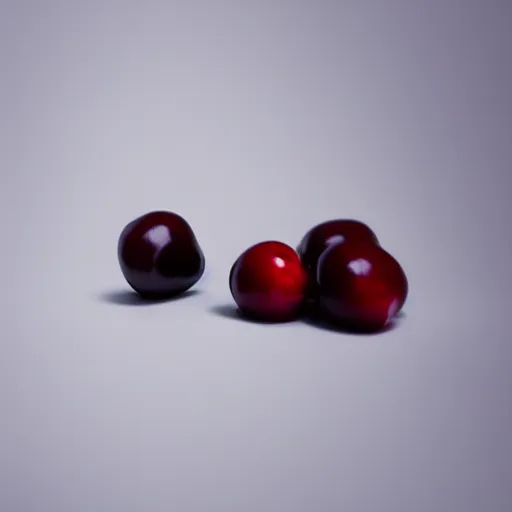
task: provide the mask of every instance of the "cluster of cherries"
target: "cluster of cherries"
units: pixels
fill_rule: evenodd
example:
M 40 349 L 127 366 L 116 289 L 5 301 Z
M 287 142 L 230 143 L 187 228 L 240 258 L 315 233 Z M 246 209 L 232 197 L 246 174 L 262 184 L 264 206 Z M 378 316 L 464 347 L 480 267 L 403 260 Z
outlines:
M 392 255 L 382 248 L 374 232 L 363 222 L 347 219 L 325 221 L 310 229 L 301 240 L 296 250 L 280 241 L 265 241 L 249 247 L 233 263 L 229 277 L 229 285 L 231 293 L 240 313 L 248 318 L 260 321 L 280 322 L 289 321 L 307 313 L 346 330 L 369 332 L 379 331 L 388 326 L 403 307 L 408 293 L 408 282 L 402 267 Z M 154 211 L 132 220 L 123 230 L 118 241 L 118 257 L 122 272 L 129 285 L 144 299 L 162 299 L 182 294 L 198 282 L 205 271 L 205 258 L 194 233 L 188 222 L 178 214 L 164 211 Z

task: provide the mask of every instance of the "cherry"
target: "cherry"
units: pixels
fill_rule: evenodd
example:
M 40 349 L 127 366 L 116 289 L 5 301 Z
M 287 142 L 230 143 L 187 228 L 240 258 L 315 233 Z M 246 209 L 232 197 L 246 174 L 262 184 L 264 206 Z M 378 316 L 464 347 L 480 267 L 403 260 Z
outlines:
M 118 257 L 122 272 L 129 285 L 140 295 L 147 298 L 163 298 L 177 295 L 187 290 L 195 284 L 202 276 L 205 268 L 205 258 L 192 229 L 186 220 L 175 213 L 164 211 L 154 211 L 141 216 L 132 221 L 122 230 L 118 243 Z
M 283 243 L 275 241 L 265 241 L 250 247 L 237 258 L 230 271 L 229 280 L 230 291 L 241 313 L 247 316 L 258 320 L 278 322 L 291 320 L 298 315 L 305 298 L 307 283 L 307 275 L 302 265 L 299 257 L 293 248 Z
M 379 243 L 376 235 L 367 225 L 360 221 L 349 219 L 334 219 L 319 224 L 310 229 L 304 236 L 297 247 L 297 251 L 301 259 L 304 266 L 308 272 L 313 283 L 316 278 L 318 260 L 323 252 L 332 245 L 342 243 L 346 241 L 359 241 L 377 244 Z
M 359 331 L 377 331 L 387 326 L 403 307 L 408 293 L 408 283 L 405 273 L 396 259 L 381 247 L 372 243 L 364 242 L 348 242 L 332 246 L 323 253 L 318 262 L 317 280 L 320 309 L 327 313 L 328 317 L 340 326 Z

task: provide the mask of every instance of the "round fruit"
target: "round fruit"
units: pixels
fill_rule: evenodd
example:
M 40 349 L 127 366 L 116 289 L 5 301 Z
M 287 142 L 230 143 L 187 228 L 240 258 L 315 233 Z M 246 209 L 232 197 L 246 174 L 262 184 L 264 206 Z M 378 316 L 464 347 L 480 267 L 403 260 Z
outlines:
M 229 279 L 230 291 L 241 313 L 252 318 L 265 321 L 288 321 L 297 316 L 304 301 L 307 284 L 307 275 L 297 254 L 292 247 L 278 241 L 266 241 L 254 245 L 240 255 L 231 268 Z
M 378 245 L 378 239 L 374 232 L 364 223 L 356 220 L 348 219 L 336 219 L 327 221 L 317 225 L 308 231 L 304 236 L 298 246 L 297 251 L 305 268 L 308 272 L 313 283 L 316 277 L 318 260 L 324 251 L 331 246 L 341 243 L 351 241 L 356 241 L 372 243 Z
M 118 257 L 122 272 L 129 285 L 143 297 L 152 298 L 164 298 L 180 294 L 192 287 L 201 277 L 205 268 L 205 258 L 192 229 L 186 220 L 174 213 L 165 211 L 155 211 L 146 214 L 130 222 L 123 230 L 118 240 Z
M 317 282 L 320 308 L 333 320 L 341 326 L 358 331 L 377 331 L 387 326 L 402 308 L 408 293 L 408 281 L 402 268 L 395 258 L 381 247 L 372 243 L 358 242 L 348 242 L 327 248 L 318 261 Z

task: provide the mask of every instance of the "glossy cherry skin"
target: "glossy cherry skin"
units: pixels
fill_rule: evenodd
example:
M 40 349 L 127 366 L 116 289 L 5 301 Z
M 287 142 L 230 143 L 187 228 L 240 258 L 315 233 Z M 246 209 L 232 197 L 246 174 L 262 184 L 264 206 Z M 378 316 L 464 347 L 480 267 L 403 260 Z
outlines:
M 381 330 L 389 324 L 402 308 L 408 294 L 408 282 L 404 271 L 396 259 L 381 247 L 372 243 L 348 242 L 332 246 L 323 253 L 318 262 L 317 279 L 320 309 L 334 322 L 351 330 L 372 332 Z
M 186 220 L 176 213 L 164 211 L 155 211 L 146 214 L 132 221 L 123 229 L 118 242 L 118 258 L 122 272 L 129 285 L 142 297 L 158 299 L 177 295 L 189 289 L 202 277 L 205 267 L 205 258 L 192 229 Z
M 275 241 L 266 241 L 254 245 L 241 254 L 231 268 L 229 279 L 230 291 L 241 313 L 251 318 L 264 321 L 277 322 L 290 321 L 298 315 L 304 302 L 307 285 L 307 275 L 295 250 L 291 247 L 283 243 Z
M 301 259 L 313 282 L 316 277 L 318 260 L 324 251 L 330 246 L 348 241 L 356 241 L 367 242 L 375 244 L 379 243 L 377 237 L 370 227 L 360 221 L 349 219 L 333 219 L 319 224 L 310 229 L 304 236 L 297 247 L 297 251 Z

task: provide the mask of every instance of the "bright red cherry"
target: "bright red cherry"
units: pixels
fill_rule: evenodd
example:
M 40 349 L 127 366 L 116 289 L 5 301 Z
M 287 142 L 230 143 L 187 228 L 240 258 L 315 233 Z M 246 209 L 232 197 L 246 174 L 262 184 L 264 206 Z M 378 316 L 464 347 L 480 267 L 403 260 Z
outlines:
M 348 241 L 356 241 L 367 242 L 375 244 L 379 243 L 376 235 L 367 225 L 360 221 L 349 219 L 334 219 L 322 223 L 315 226 L 306 233 L 299 244 L 297 250 L 304 266 L 308 272 L 313 283 L 316 278 L 318 260 L 324 251 L 329 247 L 333 245 Z
M 118 242 L 118 257 L 122 272 L 129 285 L 143 297 L 152 298 L 163 298 L 173 296 L 182 293 L 194 285 L 202 277 L 205 267 L 205 258 L 194 233 L 187 221 L 176 213 L 164 211 L 155 211 L 146 214 L 132 221 L 123 229 Z
M 318 261 L 317 280 L 320 309 L 340 326 L 359 331 L 379 331 L 388 325 L 404 305 L 408 292 L 408 281 L 402 268 L 395 258 L 381 247 L 372 243 L 364 242 L 348 242 L 327 248 Z
M 304 301 L 307 284 L 307 275 L 302 265 L 299 257 L 293 248 L 283 243 L 275 241 L 266 241 L 254 245 L 241 254 L 231 268 L 229 279 L 230 291 L 241 313 L 249 317 L 264 321 L 288 321 L 297 316 Z

